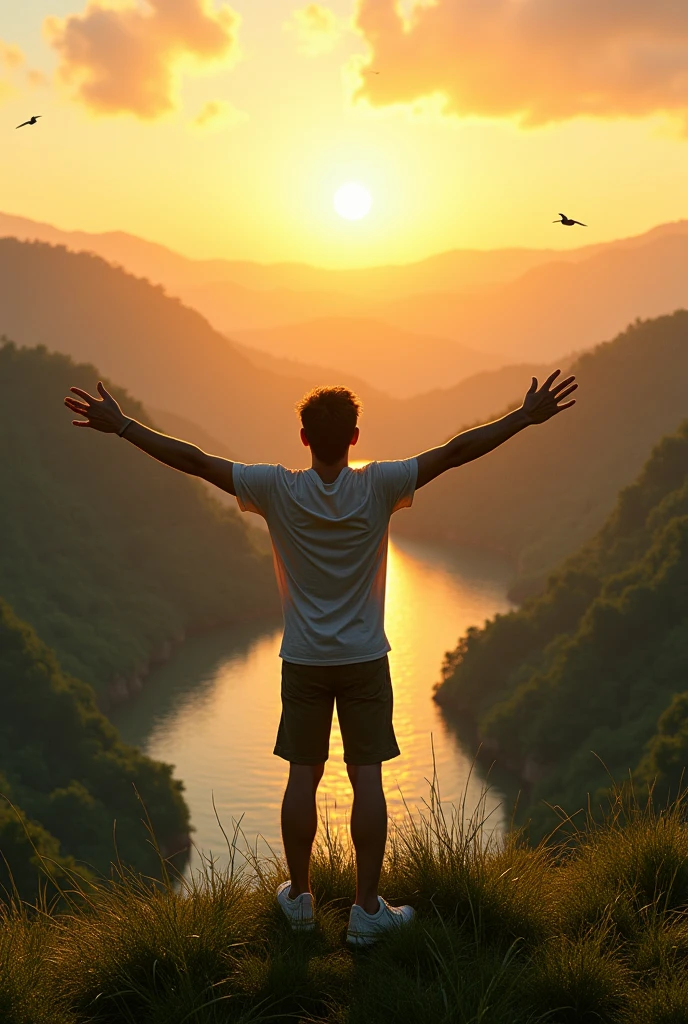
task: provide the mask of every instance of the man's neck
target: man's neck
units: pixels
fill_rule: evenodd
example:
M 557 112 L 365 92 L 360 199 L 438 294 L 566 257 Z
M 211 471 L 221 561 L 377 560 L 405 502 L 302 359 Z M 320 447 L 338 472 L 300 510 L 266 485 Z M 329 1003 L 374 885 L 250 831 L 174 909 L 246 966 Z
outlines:
M 348 453 L 344 457 L 337 462 L 331 465 L 326 464 L 312 456 L 312 464 L 311 468 L 316 471 L 324 483 L 333 483 L 338 477 L 343 469 L 349 465 Z

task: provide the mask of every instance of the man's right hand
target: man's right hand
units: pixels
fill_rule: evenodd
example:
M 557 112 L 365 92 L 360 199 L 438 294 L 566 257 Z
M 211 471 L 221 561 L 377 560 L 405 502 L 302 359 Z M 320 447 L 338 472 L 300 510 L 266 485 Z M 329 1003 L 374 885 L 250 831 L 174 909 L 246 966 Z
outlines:
M 116 433 L 120 431 L 127 420 L 117 402 L 107 391 L 100 380 L 97 387 L 100 398 L 95 397 L 77 387 L 71 387 L 70 391 L 79 396 L 78 400 L 69 396 L 64 399 L 64 403 L 74 414 L 85 417 L 85 420 L 73 420 L 72 425 L 79 427 L 89 427 L 103 432 Z

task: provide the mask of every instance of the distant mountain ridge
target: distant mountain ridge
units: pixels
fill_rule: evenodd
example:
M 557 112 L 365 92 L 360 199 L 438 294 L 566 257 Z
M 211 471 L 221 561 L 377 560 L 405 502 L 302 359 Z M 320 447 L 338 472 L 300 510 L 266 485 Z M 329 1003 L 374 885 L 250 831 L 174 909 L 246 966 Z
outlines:
M 510 280 L 539 264 L 558 260 L 577 261 L 609 248 L 631 248 L 670 234 L 688 232 L 688 221 L 679 221 L 657 226 L 639 235 L 611 242 L 584 245 L 573 249 L 543 249 L 511 248 L 492 250 L 452 250 L 432 255 L 414 263 L 349 269 L 329 269 L 298 263 L 282 262 L 267 264 L 241 260 L 188 258 L 162 245 L 122 231 L 94 232 L 61 229 L 49 224 L 13 214 L 0 213 L 0 234 L 26 240 L 40 240 L 98 254 L 111 261 L 120 263 L 134 273 L 149 277 L 154 283 L 200 285 L 226 280 L 240 286 L 259 290 L 286 289 L 321 289 L 358 293 L 364 285 L 375 292 L 406 291 L 414 277 L 420 291 L 441 291 L 460 280 L 461 288 L 452 290 L 474 289 Z
M 604 250 L 576 263 L 558 260 L 531 269 L 516 280 L 491 290 L 488 294 L 465 295 L 442 293 L 402 298 L 376 306 L 375 314 L 385 321 L 411 331 L 423 330 L 440 336 L 458 339 L 482 353 L 515 351 L 521 359 L 549 360 L 590 347 L 616 334 L 634 319 L 660 316 L 688 306 L 688 221 L 685 232 L 662 234 L 644 243 Z
M 119 232 L 96 234 L 64 231 L 20 217 L 0 214 L 0 232 L 23 239 L 35 238 L 93 252 L 163 286 L 205 315 L 217 330 L 281 357 L 349 369 L 352 364 L 315 356 L 319 331 L 324 331 L 323 348 L 336 348 L 348 337 L 352 351 L 372 351 L 378 356 L 378 370 L 356 370 L 375 389 L 405 395 L 434 388 L 443 370 L 445 388 L 472 374 L 499 364 L 559 359 L 616 334 L 636 317 L 657 316 L 688 305 L 688 220 L 661 225 L 639 236 L 565 250 L 450 251 L 407 265 L 334 270 L 293 263 L 261 264 L 237 260 L 190 260 L 162 246 Z M 415 367 L 404 368 L 401 352 L 415 351 Z M 309 349 L 307 357 L 289 349 L 297 338 Z M 452 344 L 460 349 L 456 355 L 443 356 Z M 421 374 L 415 372 L 425 353 L 427 361 Z M 385 364 L 396 362 L 394 373 L 384 373 Z M 372 321 L 381 324 L 376 335 Z
M 295 405 L 307 389 L 324 382 L 318 372 L 305 366 L 302 375 L 285 375 L 257 365 L 196 312 L 153 285 L 105 262 L 102 258 L 40 243 L 0 238 L 0 331 L 24 346 L 44 345 L 80 361 L 95 362 L 110 379 L 125 382 L 129 391 L 147 405 L 199 424 L 203 432 L 247 461 L 280 461 L 298 467 L 308 460 L 298 435 Z M 410 404 L 390 397 L 361 381 L 361 394 L 364 404 L 360 449 L 362 458 L 402 458 L 438 443 L 470 422 L 513 400 L 528 387 L 531 365 L 480 376 L 451 388 L 415 397 Z M 337 373 L 338 383 L 347 383 L 346 374 Z M 33 299 L 40 281 L 40 303 Z
M 614 340 L 576 359 L 581 386 L 577 408 L 543 427 L 532 428 L 487 458 L 446 476 L 418 494 L 412 510 L 396 527 L 406 532 L 499 551 L 513 560 L 519 572 L 538 584 L 554 564 L 595 532 L 609 511 L 619 488 L 630 481 L 659 437 L 676 427 L 687 411 L 684 382 L 688 368 L 688 312 L 634 325 Z M 110 379 L 125 381 L 131 393 L 156 409 L 181 418 L 211 442 L 213 438 L 246 461 L 280 461 L 297 468 L 309 462 L 299 438 L 294 405 L 308 388 L 325 382 L 318 371 L 304 364 L 287 375 L 273 365 L 255 365 L 245 352 L 217 332 L 196 312 L 152 285 L 106 263 L 101 258 L 43 244 L 0 239 L 0 330 L 26 345 L 45 344 L 80 361 L 94 361 Z M 364 411 L 359 449 L 361 458 L 401 458 L 439 444 L 466 426 L 492 418 L 519 404 L 533 374 L 542 378 L 546 367 L 532 361 L 478 374 L 458 384 L 400 401 L 360 382 Z M 40 281 L 40 303 L 33 299 Z
M 372 318 L 324 317 L 275 329 L 234 333 L 235 337 L 246 346 L 282 359 L 297 359 L 308 364 L 322 364 L 327 361 L 340 374 L 361 376 L 371 385 L 398 398 L 407 398 L 432 389 L 450 386 L 476 374 L 508 364 L 510 360 L 501 353 L 481 353 L 457 342 L 421 333 L 413 333 Z

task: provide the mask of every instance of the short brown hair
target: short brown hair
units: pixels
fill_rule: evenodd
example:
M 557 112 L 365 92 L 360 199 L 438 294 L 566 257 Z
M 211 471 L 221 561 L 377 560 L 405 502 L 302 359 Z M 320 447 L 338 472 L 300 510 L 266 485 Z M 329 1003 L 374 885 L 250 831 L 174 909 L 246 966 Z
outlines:
M 352 440 L 359 416 L 362 410 L 362 403 L 355 393 L 343 386 L 315 387 L 301 399 L 296 408 L 309 444 L 316 457 L 329 466 L 344 456 Z

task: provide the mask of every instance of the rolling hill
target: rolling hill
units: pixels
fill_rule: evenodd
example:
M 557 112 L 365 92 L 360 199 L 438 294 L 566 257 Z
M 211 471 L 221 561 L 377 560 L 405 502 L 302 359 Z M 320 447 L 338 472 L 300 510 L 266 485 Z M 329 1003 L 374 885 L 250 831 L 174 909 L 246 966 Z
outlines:
M 531 427 L 488 456 L 445 476 L 417 494 L 412 512 L 397 527 L 413 535 L 442 537 L 450 541 L 498 551 L 512 558 L 525 583 L 517 593 L 527 593 L 527 580 L 538 586 L 550 570 L 596 532 L 612 510 L 619 489 L 634 479 L 659 437 L 676 429 L 688 411 L 685 382 L 688 371 L 688 312 L 682 312 L 635 324 L 617 337 L 578 358 L 571 367 L 580 383 L 576 407 L 543 425 Z
M 144 802 L 162 849 L 168 856 L 188 848 L 190 824 L 180 782 L 173 778 L 170 766 L 156 762 L 121 741 L 115 729 L 97 709 L 93 688 L 63 672 L 53 652 L 0 600 L 0 905 L 13 884 L 26 900 L 37 896 L 40 859 L 46 872 L 65 888 L 72 888 L 64 872 L 91 870 L 107 875 L 116 855 L 113 831 L 116 822 L 117 849 L 123 863 L 155 877 L 161 867 L 142 821 L 143 813 L 137 793 Z
M 688 422 L 656 446 L 636 482 L 621 492 L 616 508 L 597 536 L 554 573 L 541 597 L 468 633 L 447 659 L 437 698 L 452 719 L 474 722 L 485 755 L 519 774 L 529 786 L 523 813 L 532 817 L 539 834 L 554 826 L 556 819 L 544 804 L 558 804 L 569 814 L 587 805 L 587 795 L 609 786 L 609 773 L 621 784 L 635 768 L 636 782 L 656 786 L 660 803 L 671 793 L 675 798 L 688 765 L 688 476 Z
M 149 406 L 195 423 L 227 449 L 250 461 L 282 461 L 298 467 L 306 462 L 306 454 L 299 440 L 294 405 L 306 390 L 319 383 L 342 383 L 341 377 L 324 381 L 318 369 L 300 368 L 294 377 L 254 363 L 247 354 L 213 329 L 203 317 L 143 279 L 139 279 L 93 255 L 72 253 L 61 247 L 0 239 L 0 331 L 24 346 L 44 345 L 80 361 L 93 361 L 108 378 L 126 383 L 127 390 Z M 360 392 L 365 407 L 360 452 L 362 458 L 391 458 L 407 456 L 441 441 L 467 423 L 486 416 L 521 394 L 529 382 L 529 367 L 522 371 L 509 369 L 492 377 L 486 373 L 448 389 L 412 399 L 410 404 L 390 397 L 361 382 Z
M 574 366 L 582 384 L 579 402 L 573 412 L 511 441 L 505 448 L 421 491 L 400 528 L 410 533 L 499 551 L 512 559 L 520 573 L 540 584 L 549 569 L 597 530 L 612 507 L 618 489 L 634 478 L 658 437 L 675 428 L 687 410 L 682 380 L 688 367 L 688 313 L 679 313 L 632 326 L 624 334 L 579 358 Z M 285 364 L 258 366 L 196 313 L 155 287 L 95 257 L 45 245 L 0 240 L 0 329 L 25 345 L 46 344 L 77 359 L 95 362 L 110 379 L 125 381 L 129 391 L 150 406 L 199 425 L 203 433 L 248 461 L 282 461 L 297 467 L 308 463 L 299 439 L 293 405 L 309 386 L 332 382 L 304 364 L 295 377 L 282 372 Z M 458 385 L 403 400 L 391 398 L 362 383 L 363 413 L 360 458 L 401 458 L 441 442 L 464 427 L 518 405 L 533 373 L 542 377 L 543 366 L 523 364 L 478 374 Z M 41 302 L 31 300 L 39 286 Z
M 482 354 L 484 364 L 473 363 L 471 371 L 495 365 L 494 360 L 510 363 L 556 359 L 591 346 L 616 333 L 637 316 L 657 316 L 688 304 L 688 287 L 684 270 L 688 256 L 688 221 L 660 225 L 640 236 L 565 250 L 450 251 L 407 265 L 336 270 L 284 263 L 268 265 L 230 260 L 191 260 L 160 246 L 121 232 L 98 234 L 64 231 L 23 218 L 0 214 L 0 233 L 38 239 L 95 252 L 164 287 L 206 316 L 217 330 L 232 337 L 235 332 L 268 331 L 269 337 L 244 340 L 265 345 L 276 337 L 317 346 L 322 324 L 312 327 L 311 320 L 330 321 L 338 343 L 348 337 L 363 349 L 370 337 L 369 321 L 377 321 L 405 335 L 398 339 L 404 350 L 422 349 L 428 338 L 443 346 L 449 341 Z M 378 328 L 375 344 L 383 368 L 397 359 L 395 334 L 383 345 Z M 369 377 L 372 387 L 385 391 L 385 373 Z M 280 354 L 307 362 L 323 362 L 300 354 L 298 349 Z M 421 391 L 434 382 L 422 379 L 417 390 Z M 447 387 L 459 379 L 450 376 L 443 382 Z
M 598 247 L 592 246 L 570 250 L 507 249 L 490 251 L 456 250 L 433 255 L 414 263 L 346 269 L 331 269 L 296 263 L 261 264 L 249 261 L 221 259 L 190 259 L 161 245 L 121 231 L 98 233 L 64 230 L 20 216 L 0 213 L 0 234 L 22 240 L 36 240 L 64 246 L 76 251 L 94 252 L 111 262 L 121 264 L 132 272 L 173 289 L 217 284 L 227 282 L 246 289 L 258 291 L 283 290 L 308 293 L 322 291 L 334 294 L 393 296 L 437 290 L 471 290 L 516 278 L 533 266 L 559 258 L 575 260 L 593 253 Z
M 642 245 L 612 248 L 575 263 L 558 260 L 532 269 L 514 281 L 483 294 L 465 295 L 442 293 L 415 295 L 376 305 L 372 311 L 377 318 L 411 332 L 420 331 L 459 341 L 483 353 L 503 353 L 506 359 L 548 361 L 587 348 L 615 334 L 637 317 L 654 317 L 688 305 L 688 225 L 683 233 L 661 235 Z
M 279 358 L 292 358 L 310 364 L 328 363 L 338 372 L 362 377 L 369 385 L 399 398 L 405 398 L 430 390 L 448 387 L 485 370 L 504 365 L 510 361 L 501 354 L 484 355 L 460 343 L 392 327 L 383 321 L 360 317 L 326 317 L 271 330 L 249 331 L 234 331 L 234 337 L 245 345 Z
M 244 518 L 210 500 L 200 483 L 159 465 L 112 437 L 73 429 L 62 399 L 72 384 L 88 388 L 99 373 L 94 368 L 39 349 L 20 349 L 8 344 L 0 347 L 0 494 L 0 593 L 21 619 L 29 623 L 55 652 L 64 670 L 94 685 L 104 706 L 135 688 L 151 662 L 166 656 L 172 643 L 190 632 L 219 624 L 278 616 L 278 606 L 270 558 L 258 552 Z M 144 409 L 116 387 L 115 391 L 134 416 L 149 419 Z

